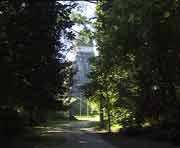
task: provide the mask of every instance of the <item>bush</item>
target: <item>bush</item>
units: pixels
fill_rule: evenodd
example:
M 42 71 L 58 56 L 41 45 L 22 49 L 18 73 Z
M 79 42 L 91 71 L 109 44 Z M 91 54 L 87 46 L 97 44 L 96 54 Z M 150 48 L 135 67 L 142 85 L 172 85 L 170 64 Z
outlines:
M 119 109 L 118 111 L 117 109 L 113 115 L 114 119 L 114 122 L 124 127 L 124 128 L 138 126 L 136 121 L 136 117 L 135 114 L 127 109 Z
M 0 136 L 6 138 L 10 138 L 15 136 L 21 133 L 25 129 L 24 122 L 23 118 L 19 116 L 18 112 L 12 109 L 4 109 L 0 111 Z

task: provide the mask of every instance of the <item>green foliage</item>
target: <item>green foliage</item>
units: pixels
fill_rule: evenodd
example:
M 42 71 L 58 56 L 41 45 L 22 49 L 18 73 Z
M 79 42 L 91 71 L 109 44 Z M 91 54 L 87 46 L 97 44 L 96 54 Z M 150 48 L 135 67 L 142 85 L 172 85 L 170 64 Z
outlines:
M 132 113 L 129 109 L 123 108 L 114 108 L 114 110 L 112 116 L 114 117 L 113 120 L 114 124 L 118 124 L 122 126 L 124 128 L 128 127 L 132 127 L 133 125 L 133 127 L 138 126 L 136 121 L 136 117 L 133 111 Z
M 81 11 L 77 10 L 78 11 L 73 11 L 71 15 L 71 19 L 74 23 L 75 25 L 80 27 L 79 31 L 73 30 L 77 35 L 76 38 L 76 45 L 79 46 L 85 45 L 92 46 L 94 37 L 94 32 L 93 30 L 94 24 L 92 20 L 93 19 L 95 18 L 89 18 L 81 13 Z
M 1 92 L 0 93 L 0 112 L 8 110 L 16 111 L 19 114 L 26 114 L 30 123 L 37 122 L 46 120 L 47 112 L 50 110 L 59 110 L 63 109 L 63 102 L 58 100 L 59 96 L 63 96 L 67 94 L 70 83 L 71 75 L 71 63 L 65 62 L 64 51 L 67 50 L 62 41 L 62 37 L 69 39 L 73 39 L 73 33 L 69 29 L 74 24 L 70 19 L 71 9 L 75 6 L 60 3 L 55 1 L 33 2 L 35 1 L 6 1 L 4 0 L 0 2 L 0 64 L 1 68 L 0 79 L 1 84 L 0 85 Z
M 96 83 L 98 89 L 94 91 L 104 95 L 107 89 L 110 100 L 111 112 L 115 111 L 119 116 L 120 121 L 122 118 L 130 124 L 141 124 L 147 120 L 153 123 L 169 121 L 171 122 L 175 122 L 179 120 L 179 101 L 178 101 L 176 89 L 179 85 L 179 76 L 180 68 L 179 51 L 180 45 L 178 40 L 180 35 L 179 20 L 180 7 L 179 2 L 174 0 L 165 2 L 160 0 L 146 1 L 137 0 L 133 1 L 129 0 L 121 0 L 103 1 L 104 0 L 98 2 L 97 9 L 96 36 L 97 44 L 100 55 L 96 62 L 94 75 L 93 79 Z M 129 114 L 130 116 L 127 117 L 123 115 Z M 116 98 L 114 102 L 112 98 Z
M 17 111 L 9 109 L 5 109 L 7 110 L 0 111 L 0 132 L 1 130 L 0 136 L 3 137 L 13 138 L 14 137 L 18 135 L 16 134 L 20 134 L 20 133 L 25 131 L 25 125 L 26 123 L 25 118 L 24 118 L 17 113 Z

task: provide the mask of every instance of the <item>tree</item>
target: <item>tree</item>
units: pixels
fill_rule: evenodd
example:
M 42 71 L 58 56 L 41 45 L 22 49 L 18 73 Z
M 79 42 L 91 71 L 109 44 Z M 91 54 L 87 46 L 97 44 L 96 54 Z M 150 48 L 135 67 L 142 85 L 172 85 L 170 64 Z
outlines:
M 68 84 L 70 80 L 69 74 L 70 64 L 65 60 L 64 53 L 67 49 L 64 45 L 62 39 L 61 41 L 62 36 L 68 39 L 73 39 L 73 33 L 69 29 L 74 24 L 70 19 L 71 9 L 76 5 L 64 4 L 54 1 L 38 2 L 21 0 L 19 1 L 0 1 L 0 31 L 1 29 L 0 38 L 0 63 L 1 67 L 0 82 L 1 82 L 0 87 L 1 91 L 0 96 L 0 111 L 2 114 L 6 114 L 6 110 L 9 109 L 17 113 L 18 115 L 27 113 L 31 123 L 34 122 L 38 122 L 45 119 L 48 110 L 58 109 L 59 110 L 63 109 L 63 102 L 58 100 L 59 93 L 62 97 L 66 93 Z M 3 123 L 4 119 L 0 117 Z
M 118 72 L 117 68 L 116 71 L 112 68 L 111 70 L 107 69 L 107 67 L 101 63 L 101 57 L 97 57 L 93 59 L 92 60 L 92 70 L 89 76 L 90 79 L 90 83 L 86 84 L 85 87 L 85 94 L 92 100 L 97 102 L 99 106 L 100 123 L 100 127 L 103 128 L 104 128 L 105 125 L 104 118 L 107 117 L 108 124 L 107 122 L 108 127 L 108 131 L 111 132 L 111 127 L 113 123 L 115 120 L 116 119 L 112 116 L 114 112 L 114 108 L 117 101 L 119 97 L 118 87 L 118 83 L 116 83 L 119 78 L 119 75 L 117 75 L 117 70 Z
M 109 68 L 106 69 L 111 69 L 111 67 L 115 67 L 119 68 L 127 74 L 122 77 L 126 80 L 128 79 L 123 85 L 122 80 L 119 85 L 119 92 L 122 92 L 122 85 L 130 93 L 129 97 L 126 97 L 126 101 L 129 105 L 133 102 L 134 106 L 132 111 L 136 113 L 136 117 L 142 123 L 146 120 L 152 118 L 157 122 L 169 121 L 170 122 L 178 120 L 179 104 L 176 94 L 176 86 L 179 85 L 179 75 L 178 77 L 179 69 L 179 43 L 177 39 L 179 38 L 179 27 L 175 24 L 178 24 L 179 5 L 179 1 L 168 1 L 164 2 L 158 1 L 144 1 L 138 0 L 134 1 L 116 0 L 110 1 L 99 1 L 97 8 L 97 21 L 96 25 L 97 33 L 97 42 L 100 53 L 103 60 L 101 62 Z

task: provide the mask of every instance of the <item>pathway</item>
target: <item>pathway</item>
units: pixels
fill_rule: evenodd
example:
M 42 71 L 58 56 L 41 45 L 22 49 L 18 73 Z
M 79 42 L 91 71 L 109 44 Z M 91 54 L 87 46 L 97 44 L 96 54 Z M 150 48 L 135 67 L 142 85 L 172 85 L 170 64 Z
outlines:
M 46 128 L 42 134 L 42 135 L 39 141 L 39 139 L 32 140 L 31 142 L 24 142 L 25 145 L 19 146 L 18 148 L 47 148 L 180 148 L 180 146 L 174 146 L 164 143 L 160 143 L 139 139 L 133 139 L 125 137 L 122 137 L 118 139 L 118 146 L 114 146 L 110 144 L 103 139 L 96 133 L 91 129 L 93 128 L 89 128 L 93 122 L 89 121 L 73 121 L 73 122 L 62 124 L 60 124 L 57 122 Z
M 43 143 L 37 146 L 36 148 L 116 148 L 114 147 L 105 141 L 99 136 L 95 134 L 91 128 L 87 128 L 93 123 L 89 121 L 74 121 L 59 127 L 53 127 L 48 129 L 47 132 L 44 133 L 44 136 L 52 137 L 50 139 L 54 141 L 53 138 L 57 140 L 56 142 L 54 144 L 52 141 L 47 143 Z M 59 142 L 59 146 L 57 142 L 58 141 L 60 141 Z M 56 138 L 59 137 L 59 140 Z

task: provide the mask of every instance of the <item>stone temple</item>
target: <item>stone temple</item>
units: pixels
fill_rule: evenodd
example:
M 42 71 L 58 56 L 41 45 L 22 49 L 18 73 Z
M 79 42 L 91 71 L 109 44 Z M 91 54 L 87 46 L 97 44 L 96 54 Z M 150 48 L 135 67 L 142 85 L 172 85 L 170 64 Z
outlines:
M 72 107 L 71 108 L 72 114 L 77 114 L 82 115 L 80 114 L 87 113 L 88 115 L 88 109 L 87 102 L 82 90 L 81 91 L 81 86 L 89 82 L 88 75 L 89 74 L 91 70 L 90 66 L 90 62 L 89 59 L 95 56 L 94 51 L 93 43 L 88 45 L 80 45 L 76 47 L 76 53 L 75 60 L 73 65 L 75 73 L 73 79 L 73 84 L 70 94 L 71 92 L 71 97 L 72 95 L 75 101 L 72 103 Z

